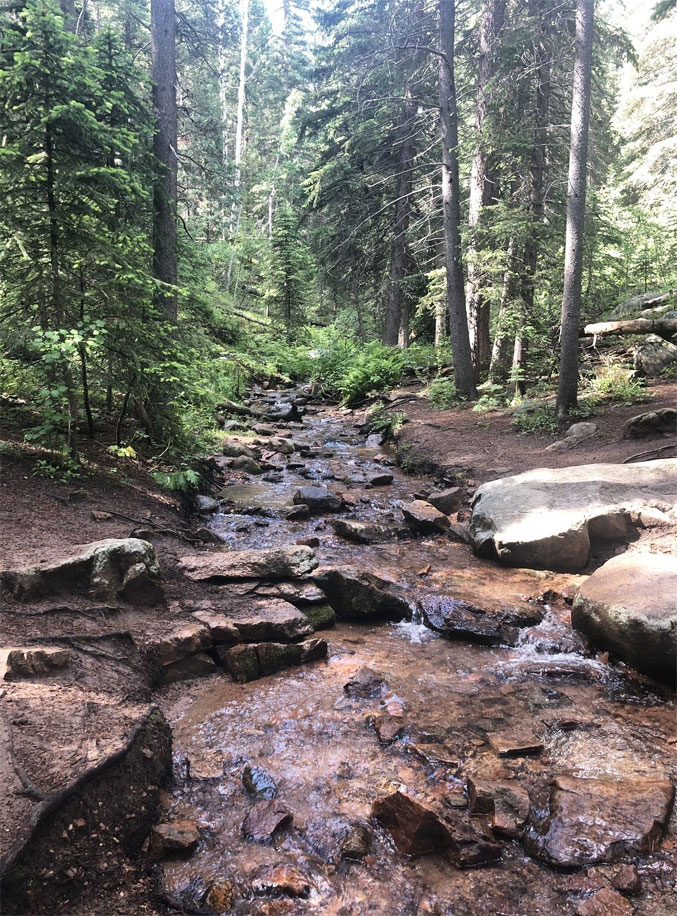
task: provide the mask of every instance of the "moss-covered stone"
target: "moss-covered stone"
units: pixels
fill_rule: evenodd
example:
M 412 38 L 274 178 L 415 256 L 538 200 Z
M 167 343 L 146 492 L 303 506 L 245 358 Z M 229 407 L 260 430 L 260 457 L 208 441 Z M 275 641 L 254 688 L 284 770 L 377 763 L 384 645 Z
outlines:
M 334 626 L 336 619 L 336 614 L 334 610 L 330 605 L 325 603 L 325 604 L 306 606 L 300 609 L 306 617 L 315 630 L 324 629 Z

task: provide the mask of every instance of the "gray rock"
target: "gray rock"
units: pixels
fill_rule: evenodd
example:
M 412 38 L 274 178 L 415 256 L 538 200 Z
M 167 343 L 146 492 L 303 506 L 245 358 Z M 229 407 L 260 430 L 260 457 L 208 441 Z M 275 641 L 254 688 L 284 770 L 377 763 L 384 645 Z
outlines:
M 677 520 L 677 458 L 626 465 L 597 464 L 555 469 L 539 469 L 483 484 L 475 495 L 470 526 L 470 537 L 475 552 L 482 556 L 493 556 L 508 564 L 531 568 L 538 567 L 572 571 L 584 568 L 588 561 L 591 541 L 599 539 L 629 539 L 636 525 L 675 524 Z
M 596 424 L 591 422 L 580 422 L 572 425 L 567 431 L 563 440 L 557 441 L 546 447 L 545 451 L 567 451 L 573 449 L 582 442 L 594 436 L 597 430 Z
M 199 581 L 239 579 L 278 578 L 296 578 L 306 575 L 317 567 L 318 562 L 312 549 L 306 546 L 296 545 L 288 547 L 281 547 L 268 549 L 236 551 L 222 551 L 184 557 L 179 560 L 179 565 L 188 578 Z
M 160 639 L 150 645 L 159 662 L 163 665 L 168 665 L 212 646 L 212 640 L 209 629 L 201 623 L 198 622 L 175 628 Z
M 446 638 L 469 641 L 484 645 L 515 645 L 518 640 L 521 628 L 534 626 L 542 620 L 545 611 L 539 606 L 526 603 L 520 608 L 504 604 L 498 600 L 482 606 L 473 601 L 462 599 L 456 596 L 432 593 L 419 593 L 417 597 L 426 625 Z
M 411 616 L 412 606 L 406 598 L 401 595 L 393 584 L 365 570 L 357 570 L 351 567 L 343 568 L 324 568 L 317 571 L 313 579 L 326 594 L 329 603 L 336 613 L 338 619 L 359 620 L 370 617 L 400 620 Z
M 414 530 L 423 533 L 439 533 L 448 530 L 450 525 L 450 520 L 444 513 L 435 508 L 428 502 L 421 500 L 415 500 L 410 503 L 401 505 L 402 513 L 406 523 Z
M 294 504 L 306 506 L 311 514 L 321 514 L 338 511 L 342 508 L 343 502 L 340 497 L 335 494 L 327 488 L 322 486 L 305 486 L 296 491 L 293 497 Z
M 198 495 L 196 498 L 196 505 L 197 511 L 203 514 L 207 514 L 219 511 L 219 504 L 217 500 L 211 497 L 204 495 Z
M 388 472 L 377 474 L 369 478 L 369 482 L 370 486 L 375 487 L 385 486 L 389 485 L 393 483 L 393 474 Z
M 436 509 L 446 515 L 450 515 L 458 512 L 462 505 L 463 491 L 461 487 L 453 487 L 443 490 L 436 490 L 431 492 L 426 500 Z
M 366 441 L 366 447 L 371 448 L 380 448 L 384 441 L 384 436 L 378 433 L 373 433 L 368 435 Z
M 164 667 L 163 668 L 163 683 L 171 683 L 181 680 L 189 679 L 211 675 L 217 671 L 217 667 L 213 659 L 206 652 L 200 652 L 178 660 Z
M 100 597 L 111 598 L 123 588 L 126 572 L 136 566 L 134 576 L 138 581 L 139 563 L 144 569 L 146 579 L 158 586 L 157 595 L 161 595 L 160 582 L 161 573 L 152 545 L 147 541 L 135 538 L 101 540 L 84 546 L 80 551 L 47 564 L 0 572 L 0 584 L 19 600 L 27 600 L 64 592 L 90 592 Z
M 72 654 L 68 649 L 53 647 L 26 646 L 0 649 L 0 680 L 12 681 L 17 680 L 38 678 L 65 667 L 69 664 Z
M 257 603 L 251 614 L 246 618 L 233 620 L 232 623 L 239 636 L 239 641 L 244 642 L 275 641 L 289 641 L 301 639 L 312 634 L 313 628 L 305 615 L 292 604 L 284 600 L 278 599 L 272 599 Z
M 677 408 L 663 408 L 658 410 L 645 412 L 628 419 L 623 426 L 623 438 L 640 438 L 665 434 L 677 434 Z
M 244 457 L 253 458 L 255 457 L 255 452 L 250 448 L 230 438 L 223 441 L 221 448 L 224 456 L 232 458 Z
M 262 473 L 262 468 L 254 458 L 243 455 L 233 459 L 231 466 L 232 469 L 244 472 L 249 474 L 258 475 Z
M 392 539 L 397 533 L 396 529 L 372 523 L 349 519 L 336 519 L 332 521 L 332 526 L 338 535 L 352 542 L 365 544 L 380 543 Z
M 675 685 L 677 681 L 677 557 L 662 554 L 637 552 L 622 555 L 609 560 L 582 584 L 575 598 L 572 613 L 572 624 L 592 641 L 594 645 L 607 650 L 641 672 Z
M 677 346 L 654 334 L 647 334 L 637 345 L 634 352 L 634 365 L 636 370 L 643 375 L 652 378 L 658 377 L 663 369 L 677 363 Z

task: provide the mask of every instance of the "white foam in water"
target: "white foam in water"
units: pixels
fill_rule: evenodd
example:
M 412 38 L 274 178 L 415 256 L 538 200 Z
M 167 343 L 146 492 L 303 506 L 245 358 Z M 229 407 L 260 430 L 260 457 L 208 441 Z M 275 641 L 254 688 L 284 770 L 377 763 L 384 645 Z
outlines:
M 413 644 L 419 645 L 438 637 L 433 631 L 423 624 L 411 620 L 409 621 L 401 621 L 392 625 L 397 635 Z

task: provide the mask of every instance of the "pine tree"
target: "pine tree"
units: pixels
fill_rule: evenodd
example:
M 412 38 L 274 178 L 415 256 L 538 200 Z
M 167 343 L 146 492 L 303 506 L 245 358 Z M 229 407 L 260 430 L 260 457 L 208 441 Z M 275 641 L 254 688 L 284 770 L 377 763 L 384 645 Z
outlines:
M 311 258 L 300 234 L 298 221 L 290 205 L 282 201 L 275 212 L 271 243 L 271 253 L 267 279 L 268 283 L 265 299 L 270 314 L 283 322 L 288 339 L 292 339 L 296 331 L 304 324 L 311 291 Z

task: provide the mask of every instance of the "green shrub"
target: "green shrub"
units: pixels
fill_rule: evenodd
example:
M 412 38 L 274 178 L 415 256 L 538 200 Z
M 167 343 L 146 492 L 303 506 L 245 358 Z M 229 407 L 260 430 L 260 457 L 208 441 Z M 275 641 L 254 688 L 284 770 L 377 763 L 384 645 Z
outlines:
M 559 423 L 554 406 L 546 405 L 539 405 L 530 410 L 522 412 L 513 417 L 512 423 L 513 427 L 522 435 L 553 435 L 558 431 Z
M 428 400 L 433 407 L 444 410 L 449 409 L 456 404 L 460 400 L 458 396 L 454 380 L 450 378 L 438 377 L 432 381 L 427 390 Z
M 636 377 L 632 368 L 608 362 L 597 369 L 594 375 L 589 378 L 584 386 L 584 396 L 593 404 L 606 400 L 620 402 L 628 406 L 646 400 L 650 395 L 646 390 L 644 382 Z
M 200 480 L 200 475 L 194 470 L 188 467 L 184 467 L 180 469 L 172 471 L 157 471 L 150 473 L 154 481 L 164 488 L 174 492 L 187 492 L 197 487 Z
M 401 428 L 407 421 L 407 415 L 402 411 L 397 411 L 391 412 L 384 408 L 381 404 L 370 412 L 369 421 L 369 428 L 371 432 L 381 433 L 387 439 L 393 438 L 395 432 Z

